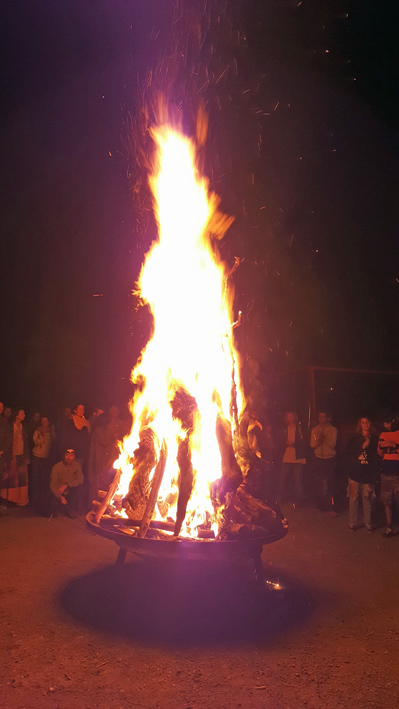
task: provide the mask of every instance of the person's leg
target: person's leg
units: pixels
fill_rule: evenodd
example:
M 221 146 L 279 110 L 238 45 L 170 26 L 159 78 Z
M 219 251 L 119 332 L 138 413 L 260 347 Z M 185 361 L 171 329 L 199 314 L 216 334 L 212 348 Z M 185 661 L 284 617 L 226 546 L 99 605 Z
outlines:
M 331 469 L 330 461 L 327 459 L 318 459 L 316 468 L 317 472 L 317 481 L 318 491 L 317 506 L 319 510 L 324 511 L 331 509 L 330 485 Z
M 318 510 L 323 510 L 324 476 L 323 460 L 319 459 L 315 457 L 313 468 L 313 486 L 315 505 Z
M 52 517 L 57 517 L 60 510 L 62 506 L 59 499 L 50 491 L 49 492 L 48 499 L 48 503 L 46 511 L 46 516 L 48 515 L 49 517 L 54 516 Z
M 323 461 L 324 465 L 324 504 L 326 510 L 332 510 L 334 507 L 334 498 L 335 476 L 336 461 L 335 456 L 334 458 L 330 458 Z
M 393 536 L 392 521 L 393 506 L 394 484 L 393 477 L 382 474 L 381 477 L 381 493 L 380 497 L 381 501 L 385 508 L 386 522 L 387 527 L 385 533 L 384 531 L 384 536 L 388 537 Z
M 66 496 L 67 502 L 66 510 L 67 514 L 70 510 L 74 514 L 78 514 L 81 512 L 82 502 L 82 485 L 77 485 L 79 486 L 73 487 L 68 489 Z
M 33 455 L 30 465 L 29 480 L 29 499 L 31 503 L 35 510 L 36 510 L 39 491 L 40 465 L 40 459 Z
M 304 464 L 300 463 L 296 463 L 292 465 L 294 477 L 295 487 L 295 502 L 301 504 L 303 501 L 303 480 Z
M 393 506 L 391 505 L 385 505 L 385 510 L 387 526 L 392 526 L 393 512 Z
M 279 501 L 284 502 L 287 496 L 287 490 L 288 480 L 290 475 L 291 469 L 291 463 L 282 463 L 281 468 L 280 476 L 279 495 Z
M 374 485 L 367 484 L 363 484 L 362 489 L 363 513 L 365 527 L 370 531 L 372 530 L 372 504 L 374 497 L 375 493 L 374 489 Z
M 359 483 L 349 478 L 348 483 L 349 511 L 349 528 L 354 529 L 357 527 L 358 523 L 359 497 Z

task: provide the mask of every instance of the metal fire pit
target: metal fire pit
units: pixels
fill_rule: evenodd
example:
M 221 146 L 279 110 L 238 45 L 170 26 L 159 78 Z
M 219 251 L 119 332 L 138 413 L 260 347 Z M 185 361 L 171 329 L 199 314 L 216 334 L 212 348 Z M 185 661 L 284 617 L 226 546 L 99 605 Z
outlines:
M 282 521 L 280 530 L 271 534 L 267 530 L 255 537 L 220 541 L 214 539 L 162 538 L 158 539 L 150 538 L 141 538 L 122 531 L 119 527 L 133 528 L 139 527 L 140 521 L 135 522 L 129 519 L 119 518 L 103 517 L 99 523 L 95 522 L 95 513 L 89 512 L 86 517 L 86 523 L 90 531 L 113 541 L 120 547 L 116 563 L 123 563 L 128 552 L 147 558 L 158 560 L 177 557 L 204 562 L 228 562 L 232 563 L 252 558 L 254 562 L 257 581 L 263 585 L 266 583 L 261 558 L 262 551 L 264 546 L 279 540 L 285 536 L 288 530 L 288 525 Z M 152 521 L 149 529 L 157 529 L 170 530 L 174 526 L 163 523 Z

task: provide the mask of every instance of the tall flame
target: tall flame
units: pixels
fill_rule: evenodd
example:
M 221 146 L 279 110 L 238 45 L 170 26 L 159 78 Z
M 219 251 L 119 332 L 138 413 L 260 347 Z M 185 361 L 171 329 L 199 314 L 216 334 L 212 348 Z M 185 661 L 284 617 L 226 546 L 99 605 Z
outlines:
M 177 459 L 179 443 L 187 438 L 188 432 L 172 414 L 171 403 L 178 389 L 183 389 L 196 400 L 194 423 L 189 439 L 194 478 L 193 489 L 187 508 L 182 534 L 196 537 L 199 524 L 216 522 L 210 495 L 210 484 L 221 477 L 221 458 L 216 433 L 216 421 L 219 414 L 233 424 L 232 403 L 232 381 L 238 377 L 232 333 L 231 293 L 227 292 L 226 275 L 212 245 L 211 236 L 220 238 L 233 220 L 218 212 L 219 197 L 209 192 L 207 180 L 200 176 L 196 163 L 196 151 L 191 139 L 165 125 L 152 130 L 156 148 L 156 164 L 149 180 L 154 202 L 154 211 L 158 227 L 158 240 L 154 242 L 147 255 L 139 277 L 138 290 L 143 300 L 149 304 L 154 320 L 154 333 L 132 374 L 132 380 L 141 385 L 132 402 L 133 425 L 130 434 L 124 439 L 116 468 L 123 472 L 117 494 L 126 495 L 133 472 L 131 461 L 143 427 L 150 425 L 157 437 L 159 448 L 164 440 L 168 451 L 166 467 L 158 496 L 157 515 L 175 519 L 179 473 Z

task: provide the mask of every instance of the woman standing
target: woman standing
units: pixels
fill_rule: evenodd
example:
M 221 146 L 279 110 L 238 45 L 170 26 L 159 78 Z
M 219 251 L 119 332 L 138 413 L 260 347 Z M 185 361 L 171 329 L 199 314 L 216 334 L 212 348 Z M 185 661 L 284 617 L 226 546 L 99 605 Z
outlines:
M 345 451 L 345 459 L 348 475 L 349 523 L 349 530 L 353 532 L 359 527 L 359 503 L 362 499 L 363 507 L 363 520 L 368 532 L 374 532 L 372 521 L 373 504 L 375 497 L 375 485 L 378 474 L 379 459 L 377 450 L 378 440 L 375 429 L 368 417 L 362 417 L 358 422 L 356 433 L 348 441 Z
M 66 448 L 72 448 L 75 452 L 76 459 L 81 465 L 84 473 L 84 475 L 88 458 L 90 442 L 90 423 L 85 417 L 85 407 L 80 403 L 75 409 L 69 421 L 69 425 L 66 431 Z
M 5 484 L 1 492 L 2 497 L 21 506 L 28 505 L 28 468 L 30 453 L 27 433 L 24 427 L 25 413 L 24 409 L 19 409 L 13 424 L 11 433 L 12 437 L 12 454 L 11 461 L 6 474 Z

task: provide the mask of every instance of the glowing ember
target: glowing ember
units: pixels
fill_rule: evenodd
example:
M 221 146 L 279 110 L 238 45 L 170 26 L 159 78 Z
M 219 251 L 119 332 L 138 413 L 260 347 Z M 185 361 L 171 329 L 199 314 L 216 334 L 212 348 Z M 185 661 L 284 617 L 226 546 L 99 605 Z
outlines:
M 154 475 L 161 478 L 154 517 L 176 521 L 176 515 L 182 517 L 178 529 L 185 536 L 197 537 L 199 525 L 217 529 L 217 515 L 211 500 L 211 484 L 222 476 L 221 456 L 216 431 L 218 419 L 231 423 L 229 436 L 236 426 L 238 385 L 237 356 L 233 347 L 231 302 L 233 294 L 227 292 L 227 275 L 212 245 L 212 240 L 222 237 L 233 220 L 218 212 L 219 198 L 208 191 L 207 181 L 198 174 L 194 145 L 188 138 L 167 126 L 155 128 L 152 135 L 156 145 L 156 166 L 149 180 L 154 200 L 154 211 L 158 226 L 158 239 L 147 254 L 138 282 L 138 291 L 144 301 L 149 304 L 154 320 L 154 333 L 132 374 L 132 380 L 139 386 L 132 404 L 133 424 L 131 432 L 125 439 L 115 468 L 122 472 L 113 501 L 127 496 L 139 457 L 133 457 L 147 432 L 155 453 L 151 463 L 146 495 Z M 167 454 L 165 471 L 155 472 L 162 445 Z

